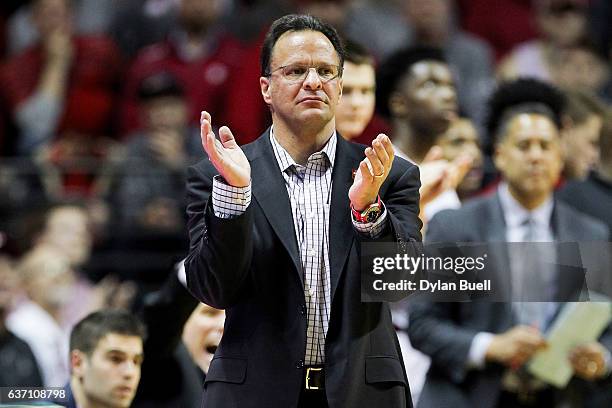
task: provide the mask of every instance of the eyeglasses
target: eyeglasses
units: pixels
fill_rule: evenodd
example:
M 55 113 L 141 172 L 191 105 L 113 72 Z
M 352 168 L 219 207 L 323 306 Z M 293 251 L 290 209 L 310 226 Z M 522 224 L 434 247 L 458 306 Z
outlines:
M 304 64 L 291 64 L 289 65 L 281 66 L 271 71 L 267 74 L 268 78 L 273 73 L 279 71 L 284 80 L 291 83 L 300 83 L 304 81 L 310 72 L 311 69 L 314 69 L 322 83 L 326 83 L 342 75 L 342 70 L 340 66 L 323 64 L 316 66 L 311 66 Z

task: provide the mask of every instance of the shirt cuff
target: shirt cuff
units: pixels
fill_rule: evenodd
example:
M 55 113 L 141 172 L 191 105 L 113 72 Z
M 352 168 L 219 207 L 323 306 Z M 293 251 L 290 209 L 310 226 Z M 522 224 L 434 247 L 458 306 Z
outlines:
M 493 339 L 494 335 L 492 333 L 484 332 L 479 332 L 473 339 L 469 350 L 467 363 L 467 367 L 474 369 L 482 369 L 485 364 L 485 360 L 486 352 Z
M 362 234 L 367 235 L 371 238 L 377 238 L 383 233 L 386 223 L 387 213 L 386 208 L 381 200 L 381 203 L 383 210 L 377 219 L 373 222 L 361 222 L 355 219 L 351 210 L 351 214 L 352 222 L 354 227 L 358 232 Z
M 217 175 L 213 179 L 212 200 L 214 215 L 219 218 L 230 219 L 242 215 L 246 210 L 250 204 L 251 200 L 251 183 L 245 187 L 234 187 L 227 184 L 221 176 Z

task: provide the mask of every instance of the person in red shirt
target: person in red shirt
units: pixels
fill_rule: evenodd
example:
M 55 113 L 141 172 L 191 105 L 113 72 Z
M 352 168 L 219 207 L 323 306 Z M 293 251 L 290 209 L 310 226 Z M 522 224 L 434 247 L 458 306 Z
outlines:
M 129 71 L 125 87 L 121 117 L 123 134 L 127 134 L 140 128 L 138 105 L 138 89 L 143 79 L 160 72 L 168 72 L 175 76 L 186 91 L 190 121 L 194 124 L 198 123 L 201 110 L 205 109 L 224 123 L 223 115 L 230 75 L 241 63 L 243 47 L 240 42 L 219 28 L 217 24 L 222 12 L 222 3 L 218 0 L 181 0 L 178 9 L 178 24 L 171 32 L 166 40 L 152 45 L 144 49 L 138 54 Z
M 17 154 L 32 155 L 39 147 L 47 146 L 58 135 L 68 132 L 89 135 L 100 135 L 109 133 L 117 87 L 122 71 L 122 64 L 118 49 L 109 38 L 101 36 L 76 36 L 73 31 L 73 11 L 69 0 L 35 0 L 33 4 L 33 22 L 40 35 L 41 40 L 30 48 L 8 60 L 0 69 L 0 94 L 5 111 L 3 116 L 16 128 L 17 139 L 11 141 Z M 7 138 L 15 138 L 15 134 L 6 134 Z

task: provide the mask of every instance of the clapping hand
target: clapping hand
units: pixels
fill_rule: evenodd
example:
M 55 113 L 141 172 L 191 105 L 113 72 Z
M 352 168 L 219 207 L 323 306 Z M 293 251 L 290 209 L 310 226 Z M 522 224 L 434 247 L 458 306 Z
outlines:
M 219 141 L 216 137 L 212 129 L 211 118 L 209 112 L 203 111 L 201 115 L 201 135 L 202 145 L 213 165 L 228 185 L 235 187 L 245 187 L 250 184 L 251 172 L 249 161 L 242 150 L 238 145 L 232 133 L 228 127 L 224 126 L 219 129 Z
M 358 169 L 355 175 L 354 181 L 349 191 L 349 199 L 354 209 L 358 211 L 362 211 L 369 205 L 375 202 L 381 186 L 386 179 L 390 171 L 394 158 L 394 151 L 390 140 L 385 134 L 380 134 L 372 141 L 372 146 L 365 149 L 366 158 L 361 161 Z

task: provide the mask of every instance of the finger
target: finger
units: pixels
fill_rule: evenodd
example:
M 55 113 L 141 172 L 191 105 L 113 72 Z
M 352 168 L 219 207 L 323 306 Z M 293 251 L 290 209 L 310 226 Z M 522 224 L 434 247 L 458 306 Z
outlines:
M 369 183 L 373 182 L 373 176 L 370 171 L 368 164 L 367 158 L 360 162 L 359 169 L 361 173 L 361 176 L 363 180 Z
M 387 135 L 383 134 L 379 134 L 379 136 L 378 137 L 380 141 L 388 156 L 391 163 L 392 164 L 395 155 L 395 151 L 390 139 Z
M 201 135 L 202 145 L 204 146 L 206 143 L 206 139 L 209 133 L 212 133 L 212 126 L 210 120 L 210 115 L 206 116 L 205 113 L 207 112 L 202 112 L 200 120 L 201 130 Z
M 213 132 L 209 132 L 206 137 L 205 149 L 209 157 L 213 164 L 220 163 L 222 159 L 221 155 L 221 151 L 222 147 L 219 142 L 216 138 Z
M 443 152 L 440 146 L 434 145 L 434 146 L 430 148 L 422 162 L 423 163 L 439 160 L 443 158 Z
M 371 174 L 374 176 L 379 176 L 384 174 L 385 169 L 381 161 L 378 157 L 375 151 L 371 147 L 365 148 L 365 153 L 368 160 L 372 167 L 371 169 L 373 173 Z
M 212 119 L 210 114 L 206 111 L 202 111 L 201 114 L 201 121 L 205 119 L 206 120 L 212 125 Z
M 380 140 L 374 140 L 372 144 L 372 146 L 377 156 L 383 165 L 385 173 L 390 167 L 389 156 L 382 143 Z
M 219 129 L 219 137 L 222 144 L 225 148 L 230 148 L 237 147 L 237 144 L 233 135 L 231 131 L 227 126 L 224 126 Z

